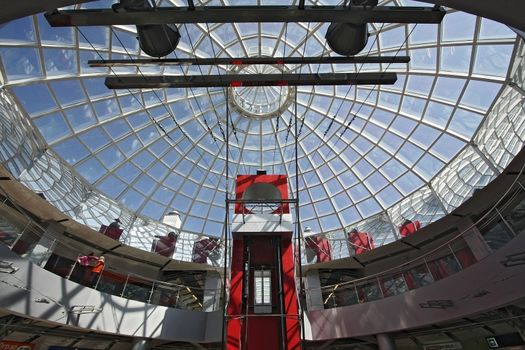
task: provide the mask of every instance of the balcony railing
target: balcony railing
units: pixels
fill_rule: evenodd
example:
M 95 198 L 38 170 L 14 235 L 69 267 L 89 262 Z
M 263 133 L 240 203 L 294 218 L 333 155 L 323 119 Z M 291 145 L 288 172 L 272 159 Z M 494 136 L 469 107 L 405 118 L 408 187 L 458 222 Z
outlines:
M 6 245 L 14 252 L 51 272 L 77 283 L 102 292 L 146 303 L 182 309 L 209 312 L 218 310 L 221 306 L 222 287 L 208 289 L 182 284 L 171 283 L 143 277 L 136 274 L 124 273 L 108 268 L 99 273 L 93 273 L 90 267 L 78 264 L 76 260 L 54 254 L 54 250 L 57 246 L 67 244 L 57 239 L 47 238 L 46 229 L 32 219 L 21 215 L 11 216 L 4 212 L 0 217 L 0 242 Z M 6 205 L 11 204 L 5 197 L 1 204 Z M 202 271 L 203 277 L 206 278 L 206 271 Z
M 320 308 L 319 300 L 321 296 L 323 308 L 331 308 L 368 302 L 404 293 L 430 284 L 459 272 L 467 268 L 507 244 L 515 237 L 525 231 L 525 191 L 523 185 L 517 181 L 502 196 L 500 201 L 479 218 L 469 227 L 459 232 L 451 239 L 432 250 L 412 260 L 381 272 L 361 278 L 357 278 L 315 288 L 306 289 L 306 297 L 311 309 Z M 486 254 L 482 257 L 476 257 L 464 238 L 466 234 L 476 229 L 481 235 L 477 237 L 482 245 L 486 248 Z M 349 244 L 344 239 L 337 242 L 343 246 Z

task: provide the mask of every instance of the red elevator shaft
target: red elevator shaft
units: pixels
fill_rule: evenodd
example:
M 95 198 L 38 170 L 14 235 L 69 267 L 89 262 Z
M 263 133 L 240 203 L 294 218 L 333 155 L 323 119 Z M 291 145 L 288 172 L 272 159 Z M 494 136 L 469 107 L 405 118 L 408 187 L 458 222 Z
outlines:
M 241 349 L 246 350 L 298 350 L 300 346 L 300 332 L 297 297 L 295 290 L 294 265 L 293 249 L 290 235 L 260 234 L 254 236 L 244 236 L 233 240 L 230 295 L 228 309 L 227 350 Z
M 294 272 L 294 255 L 292 241 L 292 233 L 293 227 L 288 198 L 288 179 L 286 175 L 267 175 L 263 170 L 255 175 L 238 175 L 236 181 L 236 201 L 232 226 L 233 240 L 229 305 L 227 309 L 227 350 L 298 350 L 300 346 L 300 330 Z

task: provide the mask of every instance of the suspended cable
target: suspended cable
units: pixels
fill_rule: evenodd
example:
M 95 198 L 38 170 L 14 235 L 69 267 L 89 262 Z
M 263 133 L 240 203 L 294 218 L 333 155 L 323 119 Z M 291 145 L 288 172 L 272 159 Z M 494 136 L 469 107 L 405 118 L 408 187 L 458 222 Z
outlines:
M 202 111 L 199 100 L 196 98 L 192 87 L 190 90 L 196 102 L 200 112 L 203 117 L 204 122 L 210 133 L 214 139 L 214 141 L 217 145 L 219 148 L 219 146 L 214 136 L 212 131 L 209 126 L 206 118 Z M 196 50 L 194 46 L 186 24 L 183 24 L 192 50 L 195 56 L 196 58 L 197 56 Z M 217 120 L 223 140 L 226 138 L 224 132 L 220 123 L 219 117 L 217 115 Z M 201 75 L 204 75 L 201 65 L 197 65 L 198 68 Z M 212 99 L 210 98 L 210 102 L 213 109 L 215 110 L 215 106 Z M 205 88 L 207 93 L 209 97 L 210 93 L 209 88 Z
M 353 86 L 350 86 L 347 91 L 344 97 L 342 98 L 338 108 L 336 111 L 322 137 L 325 138 L 328 133 L 334 122 L 336 117 L 339 113 L 351 90 L 352 90 Z M 366 52 L 366 57 L 370 57 L 369 56 L 377 40 L 379 35 L 384 28 L 384 24 L 382 24 L 379 30 L 375 36 L 374 40 L 367 53 Z M 300 174 L 303 178 L 305 185 L 309 183 L 317 173 L 313 170 L 308 179 L 305 179 L 303 174 Z M 320 157 L 321 155 L 314 151 L 312 158 L 310 162 L 313 166 L 316 156 Z M 359 68 L 356 75 L 359 75 L 361 71 L 364 66 L 364 62 Z M 300 129 L 299 136 L 302 131 L 302 128 L 304 124 L 304 117 L 303 122 Z M 337 144 L 338 140 L 337 140 L 333 147 L 334 149 Z M 353 107 L 353 103 L 351 109 Z
M 142 102 L 131 90 L 127 89 L 130 94 L 138 103 L 155 126 L 164 134 L 167 139 L 171 141 L 172 146 L 176 146 L 177 142 L 173 139 L 165 128 L 152 116 L 150 112 L 145 106 Z M 160 102 L 164 107 L 175 124 L 176 126 L 187 139 L 192 140 L 184 131 L 173 115 L 171 111 L 166 107 L 161 99 L 157 96 Z M 96 54 L 104 61 L 104 58 L 82 31 L 79 27 L 75 27 L 78 32 L 91 47 Z M 213 176 L 215 176 L 217 183 L 220 184 L 224 179 L 217 174 L 213 173 Z M 210 168 L 203 156 L 204 155 L 199 155 L 208 168 Z M 120 76 L 110 67 L 110 71 L 117 77 Z M 126 50 L 125 46 L 121 44 L 126 51 L 129 57 L 131 55 Z M 115 37 L 120 41 L 117 35 L 115 33 Z
M 218 57 L 215 49 L 214 40 L 212 40 L 211 32 L 208 23 L 206 23 L 206 26 L 208 37 L 209 38 L 213 54 L 214 57 Z M 236 129 L 232 121 L 230 119 L 230 126 L 231 128 L 237 143 L 237 145 L 241 145 L 240 144 L 237 134 Z M 220 117 L 214 105 L 212 100 L 210 98 L 213 107 L 216 112 L 218 125 L 224 137 L 224 133 L 222 131 L 222 125 L 220 121 Z M 225 97 L 226 103 L 229 103 L 228 93 L 228 87 L 223 90 Z M 216 65 L 216 68 L 220 81 L 222 81 L 222 76 L 218 65 Z M 243 163 L 242 165 L 244 168 L 245 173 L 247 173 L 246 167 Z M 190 37 L 190 45 L 192 45 L 193 50 L 193 45 Z M 199 67 L 202 75 L 202 71 L 199 65 Z M 229 140 L 229 135 L 227 137 Z M 229 147 L 228 150 L 229 153 Z M 187 27 L 186 30 L 187 32 Z
M 302 58 L 304 58 L 305 57 L 306 47 L 309 35 L 310 25 L 312 23 L 308 22 L 307 28 L 306 30 L 303 48 Z M 292 120 L 293 115 L 291 113 L 290 118 L 287 128 L 287 133 L 285 139 L 285 147 L 286 147 L 288 136 L 291 130 L 291 126 Z M 299 73 L 299 77 L 302 73 L 302 69 L 304 65 L 302 63 L 300 66 Z
M 354 113 L 352 118 L 348 124 L 346 124 L 346 118 L 342 125 L 345 125 L 345 128 L 339 137 L 331 148 L 335 149 L 339 141 L 341 140 L 344 133 L 349 127 L 351 123 L 355 120 L 362 107 L 377 86 L 378 85 L 374 85 L 374 86 L 369 92 L 362 104 L 360 106 L 356 113 Z M 400 51 L 406 43 L 417 25 L 417 23 L 408 34 L 404 40 L 404 41 L 397 50 L 394 57 L 397 57 Z M 368 57 L 378 37 L 384 26 L 384 23 L 380 28 L 367 54 Z M 335 114 L 336 117 L 338 113 L 351 88 L 351 86 L 347 92 Z M 309 181 L 311 181 L 315 174 L 315 172 L 312 172 L 312 175 L 309 177 L 308 182 L 305 182 L 305 186 Z M 388 70 L 392 63 L 389 63 L 385 70 L 385 72 Z M 359 74 L 364 64 L 362 64 L 357 74 Z M 314 152 L 314 157 L 316 155 Z
M 360 106 L 356 112 L 357 113 L 354 113 L 352 118 L 348 124 L 346 124 L 346 119 L 344 123 L 346 125 L 345 126 L 338 140 L 336 140 L 336 145 L 340 138 L 341 139 L 344 134 L 349 128 L 352 123 L 356 118 L 359 113 L 371 94 L 375 89 L 377 87 L 377 83 L 370 90 L 365 99 L 360 105 Z M 412 28 L 411 30 L 405 38 L 403 42 L 400 46 L 396 51 L 394 57 L 397 57 L 399 53 L 403 47 L 407 42 L 409 38 L 417 26 L 417 22 Z M 392 63 L 393 62 L 390 62 L 384 71 L 385 72 L 389 69 Z
M 281 112 L 277 116 L 276 126 L 275 131 L 275 146 L 273 154 L 272 166 L 273 166 L 275 170 L 275 158 L 277 150 L 277 148 L 279 145 L 278 135 L 279 131 L 279 125 L 281 116 Z M 287 35 L 288 27 L 288 22 L 286 22 L 285 25 L 285 34 L 283 44 L 283 53 L 282 57 L 284 62 L 284 58 L 286 57 Z M 284 71 L 286 67 L 283 62 L 281 72 L 281 77 L 285 76 L 284 75 Z M 281 85 L 280 87 L 279 104 L 282 95 L 283 85 Z M 288 92 L 290 92 L 290 88 L 288 86 Z M 285 162 L 284 158 L 283 160 L 282 158 L 283 163 Z
M 226 140 L 226 136 L 222 127 L 220 120 L 219 114 L 212 99 L 210 98 L 210 102 L 213 109 L 217 118 L 217 124 L 218 126 L 224 141 Z M 198 59 L 197 53 L 189 32 L 187 25 L 183 23 L 190 45 L 191 49 L 196 59 Z M 198 107 L 202 115 L 202 109 L 198 100 L 195 96 L 195 94 L 192 87 L 190 90 L 196 102 Z M 201 65 L 197 65 L 198 68 L 201 75 L 204 75 Z M 209 127 L 206 119 L 204 117 L 204 121 L 210 132 L 213 136 L 213 133 Z M 186 76 L 185 71 L 184 73 L 183 69 L 181 65 L 180 68 L 184 76 Z M 210 96 L 210 92 L 207 86 L 206 89 L 208 96 Z M 215 56 L 213 41 L 211 46 Z M 220 153 L 220 147 L 214 138 L 215 142 L 218 147 Z M 222 77 L 219 71 L 220 80 Z M 175 57 L 178 58 L 176 54 L 175 52 Z M 211 41 L 211 36 L 210 39 Z M 217 68 L 218 70 L 218 65 Z
M 168 113 L 175 124 L 178 127 L 182 134 L 186 136 L 189 140 L 193 142 L 192 138 L 184 132 L 183 127 L 182 129 L 172 112 L 157 93 L 155 90 L 152 90 L 154 94 L 157 98 L 161 104 Z M 160 126 L 160 129 L 164 131 L 168 138 L 173 141 L 175 146 L 177 144 L 171 137 L 164 129 L 153 117 L 142 103 L 135 97 L 139 102 L 141 106 L 151 118 L 153 122 Z M 209 173 L 211 173 L 215 176 L 219 184 L 223 179 L 219 175 L 212 172 L 210 166 L 207 161 L 204 157 L 204 153 L 198 152 L 200 158 L 210 170 Z M 134 59 L 112 27 L 109 27 L 112 33 L 119 42 L 123 48 L 130 59 L 132 60 Z M 143 79 L 147 79 L 139 67 L 136 68 Z M 111 69 L 114 74 L 118 77 L 115 71 Z M 202 109 L 199 113 L 203 114 Z M 77 27 L 80 33 L 83 33 Z M 98 55 L 100 55 L 97 50 Z M 175 50 L 175 48 L 172 49 Z
M 145 107 L 145 106 L 139 98 L 129 89 L 127 89 L 127 90 L 134 99 L 139 103 L 140 107 L 144 109 L 152 121 L 160 130 L 164 132 L 169 139 L 176 145 L 176 143 L 167 132 L 161 124 L 156 121 Z M 77 30 L 88 43 L 92 48 L 95 53 L 103 60 L 104 60 L 103 56 L 101 55 L 91 42 L 78 27 L 75 27 Z M 113 68 L 109 67 L 110 70 L 114 75 L 118 77 L 118 75 L 114 70 Z M 180 127 L 176 121 L 177 120 L 173 120 L 178 128 L 180 128 Z
M 341 101 L 338 108 L 331 119 L 331 121 L 324 133 L 323 136 L 324 137 L 327 135 L 334 122 L 336 117 L 339 113 L 351 90 L 352 90 L 353 86 L 349 86 L 349 87 L 345 95 Z M 384 23 L 383 23 L 374 38 L 374 40 L 371 45 L 366 55 L 368 58 L 381 32 L 384 27 Z M 365 64 L 363 64 L 365 63 L 361 64 L 357 72 L 357 75 L 359 75 L 361 71 Z M 354 104 L 355 104 L 355 100 L 354 100 L 351 107 L 350 106 L 350 110 L 352 109 Z M 343 121 L 344 125 L 346 121 L 346 118 L 344 123 Z
M 218 57 L 216 53 L 214 45 L 214 40 L 213 42 L 210 29 L 208 23 L 206 23 L 206 25 L 207 31 L 211 46 L 213 54 L 214 57 Z M 234 125 L 232 123 L 231 127 L 237 142 L 238 145 L 239 143 Z M 221 77 L 222 77 L 219 67 L 219 65 L 216 65 L 216 69 L 220 80 L 222 81 Z M 226 89 L 224 91 L 225 97 L 225 101 L 228 101 L 227 95 L 228 93 Z M 217 120 L 222 131 L 222 125 L 221 125 L 219 116 L 217 116 Z
M 299 133 L 297 137 L 300 137 L 304 124 L 306 116 L 306 109 L 305 112 L 301 119 L 301 124 L 299 129 Z M 305 57 L 306 45 L 307 38 L 305 38 L 305 43 L 302 56 L 303 58 Z M 313 94 L 311 94 L 309 104 L 313 99 Z M 302 71 L 302 65 L 300 68 L 300 75 Z M 308 25 L 308 32 L 309 30 L 310 22 Z M 315 88 L 313 86 L 312 88 L 315 92 Z
M 291 113 L 290 118 L 288 125 L 288 131 L 285 140 L 285 146 L 286 148 L 288 137 L 289 132 L 290 134 L 292 119 L 295 113 L 296 122 L 298 119 L 298 114 L 297 105 L 298 107 L 297 96 L 298 92 L 296 88 L 294 99 L 294 114 Z M 306 114 L 304 114 L 301 119 L 301 125 L 299 131 L 297 131 L 297 126 L 295 129 L 295 139 L 297 143 L 295 151 L 296 151 L 296 156 L 298 159 L 298 142 L 304 122 Z M 302 55 L 301 57 L 303 58 L 305 57 L 307 41 L 309 36 L 310 36 L 309 32 L 310 28 L 310 22 L 308 22 L 307 28 L 305 36 Z M 297 164 L 297 168 L 295 172 L 297 188 L 296 189 L 298 196 L 299 192 L 298 186 L 299 182 L 298 178 L 299 174 L 299 168 Z M 299 69 L 299 74 L 303 73 L 302 72 L 303 65 L 301 65 Z M 300 173 L 301 177 L 303 178 L 303 182 L 305 181 L 303 173 Z M 309 96 L 313 99 L 313 94 Z M 285 157 L 287 152 L 285 150 Z M 290 151 L 291 153 L 291 146 Z
M 228 199 L 229 193 L 229 95 L 226 94 L 226 159 L 225 171 L 226 173 L 225 200 L 225 215 L 223 231 L 224 229 L 224 240 L 225 244 L 224 253 L 223 282 L 222 290 L 223 310 L 222 335 L 222 340 L 221 342 L 223 350 L 226 346 L 225 341 L 228 315 L 228 311 L 227 307 L 228 305 L 226 285 L 227 281 L 228 265 L 228 256 L 229 258 L 228 249 L 229 237 L 228 233 L 229 219 L 229 203 Z

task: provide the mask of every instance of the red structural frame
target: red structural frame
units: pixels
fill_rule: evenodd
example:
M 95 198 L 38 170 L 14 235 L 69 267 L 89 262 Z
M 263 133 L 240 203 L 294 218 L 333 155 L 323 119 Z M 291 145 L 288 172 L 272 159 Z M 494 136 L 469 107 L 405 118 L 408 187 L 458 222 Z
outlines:
M 252 185 L 258 183 L 264 183 L 274 185 L 280 192 L 282 201 L 288 199 L 287 175 L 238 175 L 236 181 L 236 200 L 242 200 L 244 192 Z M 235 214 L 247 214 L 252 213 L 241 203 L 235 203 Z M 286 214 L 290 213 L 289 204 L 287 203 L 282 203 L 279 207 L 273 214 Z

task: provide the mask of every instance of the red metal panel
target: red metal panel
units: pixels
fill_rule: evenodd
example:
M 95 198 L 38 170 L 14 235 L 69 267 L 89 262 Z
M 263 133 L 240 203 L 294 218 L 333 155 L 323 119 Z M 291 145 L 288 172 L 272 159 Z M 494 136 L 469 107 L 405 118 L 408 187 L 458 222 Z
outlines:
M 374 244 L 373 239 L 367 232 L 358 232 L 354 231 L 349 233 L 349 240 L 350 244 L 354 249 L 356 255 L 369 251 L 375 248 Z
M 234 240 L 232 250 L 231 276 L 230 285 L 230 297 L 227 309 L 228 320 L 227 327 L 227 350 L 236 350 L 240 349 L 241 339 L 241 320 L 239 316 L 242 314 L 242 301 L 243 279 L 243 255 L 244 247 L 243 240 Z
M 256 316 L 249 318 L 247 339 L 248 339 L 246 348 L 249 350 L 267 350 L 280 349 L 280 325 L 279 317 L 267 316 L 262 315 L 258 317 Z
M 249 238 L 250 252 L 250 265 L 272 265 L 274 261 L 275 251 L 276 248 L 274 244 L 272 244 L 272 240 L 270 236 L 253 236 Z
M 23 342 L 10 341 L 4 340 L 0 342 L 0 349 L 5 350 L 32 350 L 35 348 L 35 344 L 31 343 Z
M 317 262 L 326 262 L 331 261 L 331 250 L 330 245 L 328 239 L 318 236 L 310 236 L 305 239 L 308 248 L 314 251 L 317 257 Z
M 157 239 L 154 239 L 151 251 L 157 253 L 162 256 L 171 257 L 175 251 L 176 246 L 177 236 L 162 236 Z
M 469 266 L 474 264 L 477 260 L 469 247 L 465 247 L 465 248 L 455 252 L 455 254 L 457 258 L 460 263 L 462 268 L 465 268 Z
M 284 310 L 285 315 L 286 313 L 286 326 L 287 350 L 295 350 L 300 349 L 300 326 L 298 316 L 299 310 L 295 286 L 294 265 L 293 247 L 290 239 L 282 239 L 282 256 L 283 278 Z
M 123 232 L 123 229 L 118 228 L 114 227 L 110 227 L 105 225 L 101 225 L 99 232 L 115 240 L 119 240 L 120 237 Z
M 207 263 L 207 259 L 211 251 L 218 247 L 219 243 L 217 239 L 213 238 L 206 238 L 195 242 L 193 247 L 192 262 L 199 263 Z
M 413 221 L 407 220 L 399 227 L 399 230 L 401 237 L 405 237 L 413 234 L 422 227 L 419 221 L 417 220 Z
M 288 199 L 287 176 L 285 175 L 238 175 L 236 181 L 236 199 L 242 199 L 244 193 L 248 187 L 256 183 L 265 183 L 273 185 L 278 189 L 281 194 L 281 199 Z M 235 213 L 239 214 L 243 213 L 248 214 L 251 212 L 240 203 L 235 203 Z M 289 204 L 285 203 L 278 209 L 274 213 L 278 214 L 282 213 L 287 215 L 289 212 Z

